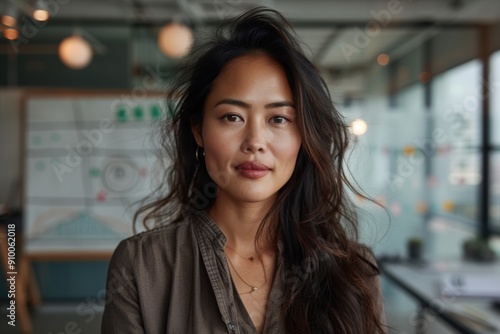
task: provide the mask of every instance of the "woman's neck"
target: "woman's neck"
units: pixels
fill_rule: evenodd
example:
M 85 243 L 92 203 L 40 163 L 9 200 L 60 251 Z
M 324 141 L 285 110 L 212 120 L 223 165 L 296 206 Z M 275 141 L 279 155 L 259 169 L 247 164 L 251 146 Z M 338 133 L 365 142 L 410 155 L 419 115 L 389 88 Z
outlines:
M 213 205 L 208 212 L 227 239 L 226 245 L 238 252 L 245 254 L 249 254 L 255 251 L 255 244 L 256 234 L 263 219 L 270 209 L 272 202 L 260 203 L 247 203 L 235 202 L 222 197 L 218 197 Z M 268 241 L 269 234 L 263 231 L 262 238 L 262 242 L 263 249 L 258 250 L 265 253 L 267 249 L 272 248 Z

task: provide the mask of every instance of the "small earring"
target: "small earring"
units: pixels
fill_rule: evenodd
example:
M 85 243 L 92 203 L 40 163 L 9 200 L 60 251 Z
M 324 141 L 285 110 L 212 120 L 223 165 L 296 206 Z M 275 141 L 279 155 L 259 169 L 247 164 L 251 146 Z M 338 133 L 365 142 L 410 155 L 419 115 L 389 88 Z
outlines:
M 199 162 L 199 153 L 198 153 L 200 149 L 202 152 L 202 156 L 205 157 L 205 153 L 202 147 L 198 146 L 197 147 L 195 153 L 195 157 L 198 162 Z

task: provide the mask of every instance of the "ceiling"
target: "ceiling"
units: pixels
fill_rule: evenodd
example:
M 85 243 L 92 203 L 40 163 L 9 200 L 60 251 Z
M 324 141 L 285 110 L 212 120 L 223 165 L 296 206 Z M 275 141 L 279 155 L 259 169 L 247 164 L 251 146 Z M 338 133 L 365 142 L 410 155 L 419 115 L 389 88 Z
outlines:
M 219 21 L 256 6 L 268 6 L 278 10 L 291 20 L 304 43 L 310 48 L 306 51 L 319 67 L 356 67 L 372 61 L 382 52 L 394 51 L 394 46 L 421 34 L 422 30 L 431 26 L 461 26 L 487 22 L 500 22 L 500 1 L 496 0 L 316 0 L 309 1 L 260 0 L 50 0 L 50 10 L 52 14 L 51 24 L 74 22 L 80 23 L 129 24 L 140 24 L 159 25 L 169 20 L 175 19 L 188 21 L 197 26 L 215 25 Z M 357 33 L 355 26 L 362 32 L 366 32 L 368 21 L 376 34 L 376 43 L 371 43 L 360 52 L 347 59 L 345 47 L 354 46 Z M 12 7 L 28 15 L 34 7 L 34 0 L 0 0 L 0 13 L 5 13 Z M 379 26 L 385 29 L 376 30 Z
M 50 0 L 52 16 L 48 25 L 52 28 L 58 25 L 79 24 L 91 24 L 113 26 L 158 26 L 170 20 L 185 20 L 198 29 L 217 24 L 220 20 L 234 16 L 248 9 L 258 6 L 268 6 L 281 12 L 290 19 L 299 36 L 307 47 L 306 53 L 320 69 L 330 70 L 354 71 L 374 63 L 380 53 L 389 53 L 392 58 L 403 54 L 412 44 L 421 43 L 447 27 L 459 27 L 472 26 L 483 23 L 500 23 L 500 0 L 317 0 L 307 1 L 291 0 L 102 0 Z M 11 7 L 27 15 L 32 12 L 34 0 L 0 0 L 0 14 L 5 13 Z
M 185 16 L 202 21 L 211 21 L 223 19 L 241 11 L 258 6 L 268 6 L 274 8 L 283 13 L 294 21 L 308 23 L 338 23 L 365 22 L 374 19 L 374 15 L 383 10 L 388 10 L 392 12 L 391 19 L 395 22 L 459 22 L 498 21 L 500 13 L 500 4 L 498 0 L 310 0 L 259 0 L 81 0 L 52 0 L 48 2 L 53 8 L 53 20 L 101 20 L 127 22 L 135 22 L 143 20 L 154 22 L 161 22 L 176 16 Z M 1 0 L 0 5 L 0 11 L 4 11 L 8 7 L 12 5 L 28 13 L 33 6 L 34 0 Z

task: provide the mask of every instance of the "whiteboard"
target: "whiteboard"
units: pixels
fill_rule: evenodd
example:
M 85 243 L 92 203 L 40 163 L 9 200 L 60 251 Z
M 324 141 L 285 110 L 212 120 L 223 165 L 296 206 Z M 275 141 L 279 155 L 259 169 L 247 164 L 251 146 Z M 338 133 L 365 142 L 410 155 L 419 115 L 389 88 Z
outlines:
M 112 251 L 120 240 L 132 235 L 132 217 L 138 206 L 136 202 L 151 193 L 153 167 L 157 161 L 152 141 L 153 124 L 161 120 L 165 110 L 161 96 L 138 99 L 129 99 L 118 96 L 77 96 L 73 97 L 33 96 L 25 100 L 24 191 L 24 229 L 25 247 L 28 252 Z

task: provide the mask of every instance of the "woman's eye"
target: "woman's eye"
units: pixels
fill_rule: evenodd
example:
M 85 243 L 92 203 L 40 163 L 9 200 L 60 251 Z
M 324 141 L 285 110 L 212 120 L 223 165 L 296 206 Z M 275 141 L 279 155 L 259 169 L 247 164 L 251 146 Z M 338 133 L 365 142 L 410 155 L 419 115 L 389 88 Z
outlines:
M 230 122 L 236 122 L 241 120 L 241 116 L 240 118 L 239 116 L 230 114 L 231 115 L 227 115 L 223 116 L 223 120 L 224 119 Z
M 283 124 L 289 121 L 288 120 L 288 119 L 282 116 L 276 116 L 272 118 L 272 121 L 275 123 L 279 124 Z

